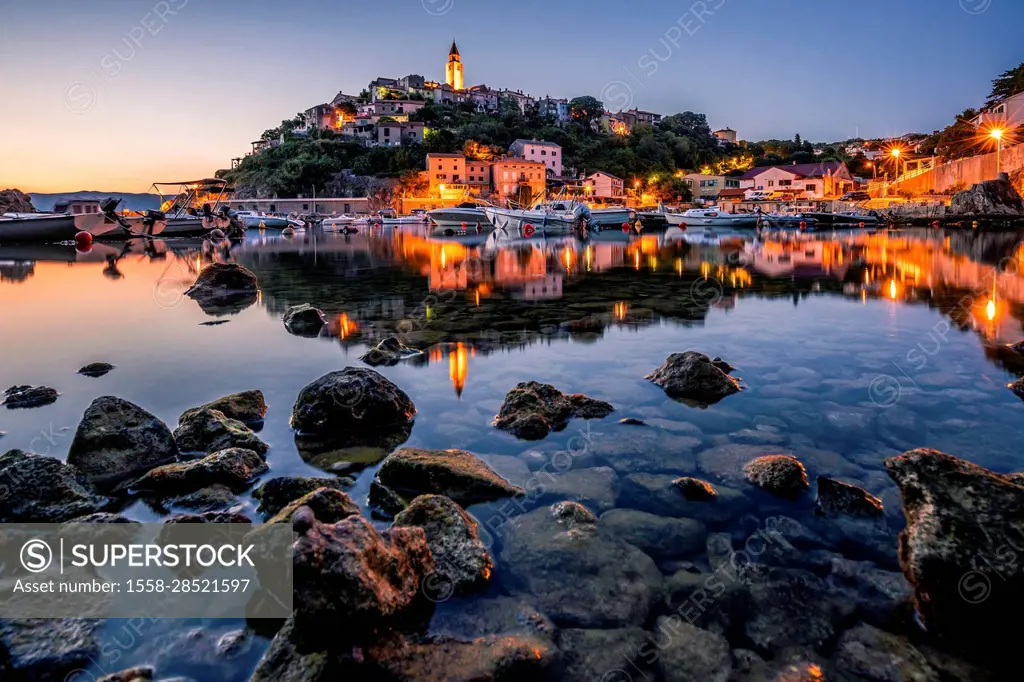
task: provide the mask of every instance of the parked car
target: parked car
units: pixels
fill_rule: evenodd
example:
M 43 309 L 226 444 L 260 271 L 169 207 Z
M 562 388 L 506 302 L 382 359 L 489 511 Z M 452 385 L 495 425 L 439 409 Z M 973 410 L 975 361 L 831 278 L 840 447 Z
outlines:
M 867 201 L 871 199 L 869 193 L 865 191 L 852 191 L 841 196 L 839 200 L 845 202 L 854 202 Z

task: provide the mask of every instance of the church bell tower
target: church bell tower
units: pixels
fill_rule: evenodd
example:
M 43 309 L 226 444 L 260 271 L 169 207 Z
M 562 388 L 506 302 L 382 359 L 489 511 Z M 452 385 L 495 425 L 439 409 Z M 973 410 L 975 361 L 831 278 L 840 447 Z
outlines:
M 455 41 L 453 41 L 446 66 L 446 81 L 449 86 L 456 90 L 464 90 L 463 67 L 460 54 Z

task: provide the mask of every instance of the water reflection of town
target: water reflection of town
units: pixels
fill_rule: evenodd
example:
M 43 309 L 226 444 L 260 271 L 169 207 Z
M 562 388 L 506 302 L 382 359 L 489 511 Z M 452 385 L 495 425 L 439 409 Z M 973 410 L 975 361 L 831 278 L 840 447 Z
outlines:
M 178 278 L 183 289 L 208 263 L 231 259 L 252 269 L 260 279 L 261 295 L 256 302 L 277 318 L 290 306 L 309 302 L 329 314 L 325 336 L 353 349 L 395 335 L 426 352 L 413 363 L 447 363 L 456 392 L 462 392 L 473 357 L 559 339 L 593 342 L 611 328 L 633 330 L 668 319 L 684 325 L 702 324 L 713 309 L 725 313 L 749 298 L 790 298 L 796 306 L 811 296 L 830 295 L 862 302 L 885 300 L 901 305 L 926 305 L 936 309 L 960 329 L 978 333 L 992 359 L 1005 365 L 1000 348 L 1023 337 L 1024 277 L 1018 271 L 1023 252 L 1018 234 L 927 230 L 829 235 L 788 235 L 761 240 L 737 239 L 713 245 L 688 244 L 679 232 L 609 232 L 583 243 L 570 237 L 498 242 L 493 238 L 432 240 L 419 229 L 401 228 L 346 235 L 307 235 L 289 239 L 255 239 L 231 249 L 209 249 L 209 244 L 168 241 L 137 248 L 99 245 L 88 255 L 63 246 L 0 247 L 0 270 L 4 285 L 19 285 L 41 276 L 35 263 L 62 260 L 86 266 L 103 264 L 105 277 L 125 258 L 158 260 L 162 280 Z M 230 315 L 234 309 L 209 311 L 211 315 Z
M 960 329 L 978 332 L 988 348 L 1019 340 L 1024 326 L 1024 278 L 1017 271 L 1022 255 L 1017 234 L 917 231 L 778 236 L 762 240 L 738 239 L 711 245 L 690 244 L 672 232 L 611 234 L 585 243 L 569 237 L 495 243 L 495 239 L 435 240 L 409 229 L 350 236 L 318 245 L 318 258 L 326 260 L 332 272 L 360 281 L 360 295 L 311 302 L 332 312 L 328 333 L 345 344 L 372 344 L 397 331 L 406 342 L 427 349 L 418 363 L 448 363 L 451 381 L 461 396 L 471 358 L 557 337 L 591 341 L 610 327 L 634 329 L 668 318 L 687 324 L 701 324 L 711 310 L 730 310 L 746 297 L 791 298 L 796 306 L 809 296 L 829 294 L 863 302 L 878 300 L 937 308 Z M 265 289 L 265 304 L 276 314 L 298 301 L 292 289 L 276 305 Z M 258 258 L 259 246 L 248 248 L 246 258 Z M 396 269 L 413 278 L 410 282 L 394 276 Z

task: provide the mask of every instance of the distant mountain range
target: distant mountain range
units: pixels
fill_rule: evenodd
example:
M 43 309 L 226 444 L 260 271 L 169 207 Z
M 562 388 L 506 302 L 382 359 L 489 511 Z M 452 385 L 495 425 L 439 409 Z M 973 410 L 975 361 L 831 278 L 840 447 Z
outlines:
M 92 191 L 79 191 L 64 193 L 31 193 L 30 196 L 33 204 L 37 210 L 45 212 L 52 210 L 55 204 L 73 199 L 90 199 L 101 200 L 111 197 L 120 198 L 121 202 L 117 210 L 130 210 L 134 211 L 155 210 L 160 209 L 160 198 L 157 194 Z

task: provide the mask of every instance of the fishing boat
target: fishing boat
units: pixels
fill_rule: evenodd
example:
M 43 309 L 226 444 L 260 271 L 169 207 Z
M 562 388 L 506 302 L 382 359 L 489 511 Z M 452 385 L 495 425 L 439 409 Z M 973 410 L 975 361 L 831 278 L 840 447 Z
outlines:
M 665 218 L 670 226 L 706 226 L 730 228 L 754 228 L 757 224 L 757 214 L 736 214 L 728 213 L 716 208 L 702 208 L 700 209 L 689 209 L 680 213 L 665 213 Z
M 780 213 L 766 213 L 760 210 L 756 211 L 757 223 L 758 227 L 777 228 L 786 228 L 813 229 L 817 226 L 817 220 L 809 215 L 791 208 Z

